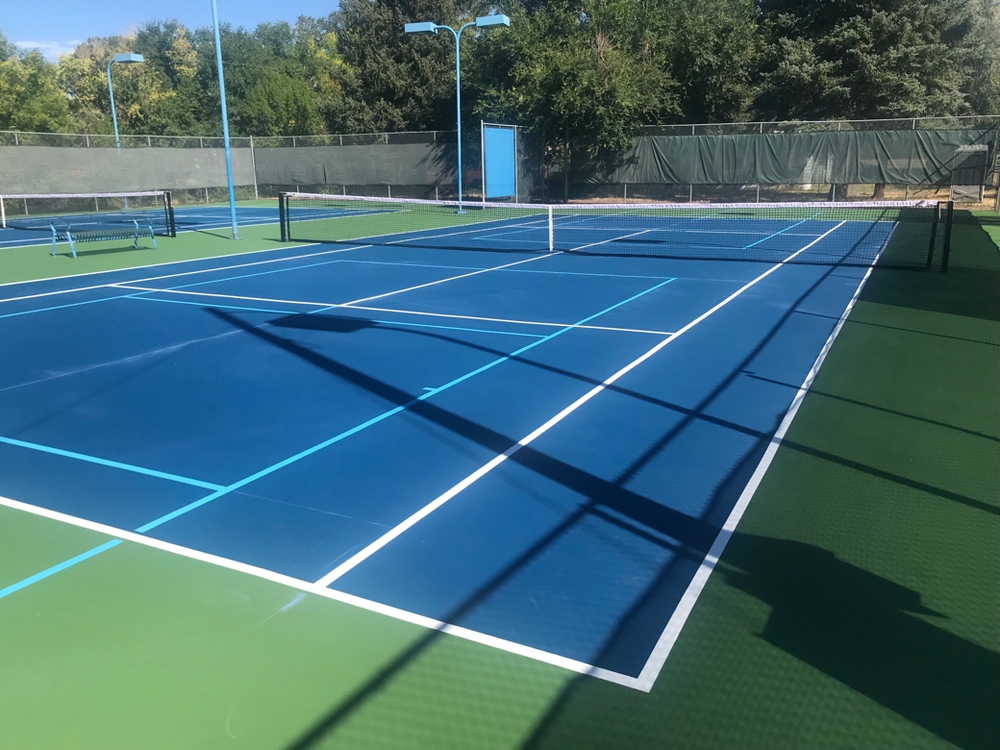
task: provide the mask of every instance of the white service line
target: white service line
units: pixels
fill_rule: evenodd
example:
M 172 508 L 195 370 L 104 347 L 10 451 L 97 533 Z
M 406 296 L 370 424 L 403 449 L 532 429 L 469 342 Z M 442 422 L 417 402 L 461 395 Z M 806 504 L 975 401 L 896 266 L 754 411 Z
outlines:
M 741 494 L 710 549 L 693 577 L 652 651 L 635 684 L 635 688 L 648 692 L 654 684 L 708 580 L 771 464 L 807 393 L 810 389 L 823 363 L 856 303 L 873 269 L 874 264 L 867 269 L 856 290 L 795 395 L 786 413 L 759 462 L 754 472 Z M 884 245 L 874 263 L 885 249 Z
M 514 324 L 525 326 L 535 326 L 565 328 L 573 328 L 645 334 L 660 335 L 666 336 L 671 335 L 672 331 L 664 331 L 604 326 L 585 324 L 581 325 L 569 322 L 549 322 L 454 314 L 440 313 L 392 308 L 386 308 L 356 305 L 352 305 L 350 309 L 357 310 L 406 315 L 489 322 Z
M 489 272 L 501 270 L 551 257 L 551 254 L 536 256 L 497 266 L 480 269 L 466 273 L 405 288 L 393 291 L 361 298 L 340 304 L 339 307 L 349 307 L 361 303 L 379 299 L 448 282 L 467 278 Z
M 99 533 L 118 539 L 238 572 L 329 599 L 431 630 L 444 633 L 581 674 L 585 674 L 630 687 L 635 683 L 635 678 L 545 651 L 393 607 L 262 568 L 168 542 L 126 530 L 0 496 L 0 505 L 16 510 Z
M 582 396 L 502 453 L 498 455 L 344 562 L 315 582 L 320 586 L 328 586 L 354 568 L 425 518 L 536 439 L 629 372 L 767 277 L 844 224 L 842 222 L 744 285 L 739 289 L 631 362 Z
M 157 293 L 236 300 L 259 302 L 264 302 L 306 306 L 339 307 L 343 305 L 320 302 L 267 298 L 252 296 L 213 293 L 202 291 L 191 291 L 179 289 L 148 287 L 137 286 L 129 283 L 107 285 L 112 288 L 130 290 L 151 293 Z
M 164 289 L 153 287 L 143 287 L 122 283 L 106 286 L 112 288 L 151 293 L 159 293 L 242 301 L 305 306 L 332 309 L 342 308 L 357 311 L 390 313 L 404 315 L 514 324 L 524 326 L 586 329 L 593 330 L 668 336 L 673 332 L 652 330 L 614 327 L 583 324 L 534 321 L 426 312 L 355 305 L 351 303 L 336 303 L 281 299 L 215 293 L 177 289 Z
M 624 240 L 654 231 L 653 229 L 647 229 L 620 236 L 618 236 L 604 240 L 583 245 L 572 248 L 570 252 L 581 250 L 610 243 Z

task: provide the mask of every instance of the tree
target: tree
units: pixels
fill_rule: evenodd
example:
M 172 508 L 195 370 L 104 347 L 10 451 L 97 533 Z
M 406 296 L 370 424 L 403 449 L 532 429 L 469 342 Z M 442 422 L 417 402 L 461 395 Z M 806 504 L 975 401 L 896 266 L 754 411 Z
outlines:
M 0 129 L 45 132 L 69 131 L 72 121 L 66 95 L 57 85 L 55 69 L 36 50 L 25 54 L 9 56 L 0 63 Z
M 752 108 L 754 96 L 753 78 L 758 65 L 759 37 L 753 0 L 665 0 L 650 19 L 655 29 L 654 37 L 663 47 L 662 53 L 671 74 L 678 82 L 679 108 L 687 122 L 729 122 L 746 119 Z
M 628 144 L 639 125 L 648 124 L 679 114 L 675 81 L 669 72 L 663 49 L 654 30 L 644 22 L 653 13 L 646 0 L 557 0 L 533 9 L 521 5 L 510 9 L 514 32 L 483 36 L 471 53 L 476 112 L 532 126 L 552 149 L 560 149 L 570 133 L 574 141 L 592 153 L 603 149 L 620 150 Z
M 996 51 L 985 37 L 996 34 L 988 0 L 843 0 L 834 4 L 825 0 L 761 0 L 760 7 L 765 48 L 757 107 L 762 117 L 806 119 L 904 117 L 969 113 L 974 104 L 982 106 L 989 84 L 977 72 Z
M 339 9 L 329 17 L 330 29 L 335 32 L 339 51 L 344 63 L 341 80 L 344 96 L 340 109 L 332 114 L 328 127 L 345 132 L 369 132 L 387 130 L 454 129 L 454 48 L 450 33 L 415 37 L 404 34 L 404 24 L 413 21 L 432 21 L 453 26 L 473 16 L 478 6 L 461 8 L 452 0 L 343 0 Z
M 4 33 L 0 30 L 0 62 L 4 61 L 17 55 L 18 51 L 16 46 L 10 42 Z

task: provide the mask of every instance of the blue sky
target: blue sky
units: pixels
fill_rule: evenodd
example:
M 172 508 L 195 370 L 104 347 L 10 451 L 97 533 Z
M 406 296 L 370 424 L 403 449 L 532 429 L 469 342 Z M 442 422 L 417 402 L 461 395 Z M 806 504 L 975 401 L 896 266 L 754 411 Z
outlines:
M 23 47 L 37 48 L 51 59 L 71 51 L 79 43 L 93 36 L 106 36 L 125 33 L 149 21 L 176 19 L 190 28 L 211 25 L 211 0 L 168 0 L 164 2 L 109 0 L 12 0 L 3 3 L 3 10 L 0 14 L 0 28 L 9 40 Z M 220 21 L 251 28 L 264 21 L 295 21 L 299 15 L 324 16 L 336 8 L 336 0 L 217 0 Z

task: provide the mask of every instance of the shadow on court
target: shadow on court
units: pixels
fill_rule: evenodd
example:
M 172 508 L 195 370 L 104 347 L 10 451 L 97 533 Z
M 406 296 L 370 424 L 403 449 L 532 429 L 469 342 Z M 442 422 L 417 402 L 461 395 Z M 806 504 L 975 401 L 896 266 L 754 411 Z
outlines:
M 131 245 L 126 245 L 118 247 L 85 249 L 86 250 L 77 249 L 76 253 L 78 257 L 82 257 L 110 255 L 129 253 L 140 253 L 149 252 L 155 250 L 151 246 L 141 245 L 137 249 Z M 72 254 L 68 249 L 64 252 L 58 252 L 56 254 L 64 257 L 73 258 Z
M 869 302 L 1000 322 L 1000 250 L 982 226 L 1000 225 L 1000 220 L 975 217 L 966 211 L 957 211 L 954 219 L 951 262 L 947 274 L 877 274 L 866 289 L 864 299 Z
M 772 610 L 760 638 L 945 739 L 971 750 L 995 746 L 998 736 L 996 714 L 989 709 L 1000 690 L 998 656 L 931 623 L 943 616 L 922 606 L 920 594 L 839 560 L 833 553 L 810 544 L 737 533 L 723 557 L 722 579 L 731 587 L 768 605 Z M 676 559 L 610 637 L 602 657 L 613 657 L 617 649 L 627 649 L 635 627 L 648 628 L 650 616 L 659 614 L 662 628 L 663 602 L 678 595 L 669 582 L 678 578 L 675 565 L 697 566 L 717 533 L 718 525 L 742 489 L 771 436 L 761 434 L 756 447 L 718 487 L 713 507 L 721 512 L 694 519 L 618 486 L 673 440 L 681 427 L 666 434 L 613 483 L 526 446 L 510 459 L 585 496 L 590 500 L 451 613 L 447 619 L 456 623 L 583 518 L 592 514 L 636 533 L 633 523 L 679 540 Z M 692 708 L 689 700 L 666 706 L 659 697 L 671 688 L 658 685 L 649 696 L 588 678 L 578 678 L 563 692 L 523 746 L 534 748 L 659 747 L 671 733 L 670 721 L 684 721 L 677 707 Z M 222 310 L 210 310 L 213 315 L 332 374 L 396 404 L 408 404 L 411 412 L 499 454 L 516 441 L 393 387 Z M 344 722 L 377 697 L 441 636 L 433 630 L 291 744 L 289 750 L 317 747 Z M 272 326 L 349 333 L 369 324 L 335 316 L 290 315 L 271 322 Z M 794 311 L 795 305 L 759 346 L 684 422 L 704 418 L 703 411 L 747 365 Z

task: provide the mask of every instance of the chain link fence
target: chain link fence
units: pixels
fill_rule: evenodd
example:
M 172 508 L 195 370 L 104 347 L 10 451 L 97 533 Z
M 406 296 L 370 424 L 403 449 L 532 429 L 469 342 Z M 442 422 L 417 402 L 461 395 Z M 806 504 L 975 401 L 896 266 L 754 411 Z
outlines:
M 455 199 L 455 131 L 407 131 L 395 132 L 230 138 L 235 160 L 242 166 L 236 190 L 238 199 L 272 198 L 285 189 L 357 195 Z M 121 189 L 173 189 L 177 203 L 225 201 L 224 139 L 212 136 L 121 135 L 117 145 L 113 134 L 79 134 L 0 131 L 0 179 L 8 192 L 49 192 L 53 183 L 64 185 L 63 192 Z M 768 184 L 760 177 L 752 184 L 609 183 L 601 184 L 575 183 L 565 171 L 570 165 L 563 157 L 555 158 L 529 130 L 519 137 L 519 182 L 527 187 L 521 200 L 547 200 L 623 202 L 658 201 L 683 202 L 889 199 L 954 197 L 950 184 Z M 998 116 L 958 116 L 855 120 L 745 122 L 649 126 L 641 129 L 639 136 L 709 136 L 888 131 L 937 131 L 992 128 L 1000 131 Z M 465 199 L 476 200 L 481 196 L 480 145 L 477 133 L 463 144 Z M 994 143 L 982 187 L 959 198 L 997 207 L 1000 168 Z M 142 162 L 115 157 L 115 150 L 164 149 L 148 162 L 162 166 L 127 175 L 123 165 Z M 52 155 L 52 148 L 94 149 L 92 158 L 65 160 Z M 165 150 L 198 148 L 203 155 L 173 160 Z M 281 169 L 282 165 L 326 164 L 319 173 L 307 169 Z M 163 172 L 164 161 L 176 161 L 176 168 Z M 34 151 L 20 152 L 20 147 L 47 147 Z M 311 150 L 293 157 L 292 148 Z M 24 153 L 37 155 L 37 159 L 23 159 Z M 13 158 L 13 146 L 23 157 Z M 66 172 L 52 177 L 53 170 Z

